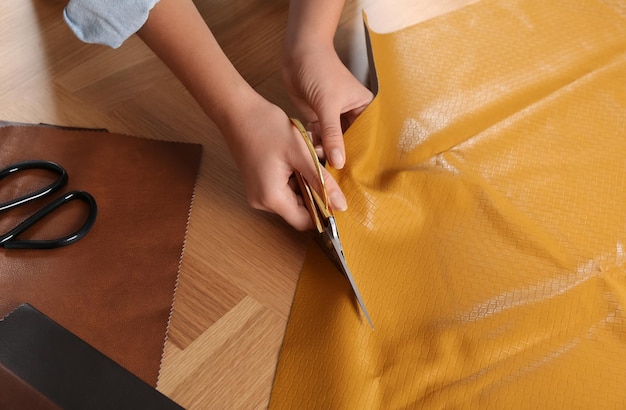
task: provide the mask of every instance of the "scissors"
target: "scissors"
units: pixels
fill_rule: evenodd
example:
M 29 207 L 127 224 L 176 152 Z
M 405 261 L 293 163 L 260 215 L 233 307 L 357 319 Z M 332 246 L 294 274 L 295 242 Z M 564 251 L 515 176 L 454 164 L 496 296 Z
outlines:
M 373 331 L 374 326 L 358 289 L 346 262 L 335 219 L 332 209 L 328 206 L 329 202 L 322 171 L 322 166 L 316 153 L 309 134 L 300 121 L 294 118 L 290 118 L 291 121 L 301 134 L 313 159 L 316 166 L 318 176 L 321 183 L 321 189 L 322 197 L 316 192 L 301 174 L 300 172 L 295 172 L 296 178 L 301 189 L 305 204 L 313 220 L 319 234 L 315 237 L 329 258 L 337 267 L 342 274 L 348 279 L 358 303 Z
M 83 191 L 72 191 L 62 195 L 46 205 L 4 234 L 0 234 L 0 247 L 8 249 L 51 249 L 69 245 L 83 238 L 94 224 L 97 214 L 97 205 L 92 195 Z M 16 238 L 53 211 L 72 201 L 77 199 L 87 203 L 89 207 L 89 214 L 82 227 L 70 234 L 60 238 L 40 240 L 26 240 Z M 0 204 L 0 213 L 10 210 L 50 195 L 65 186 L 68 180 L 68 175 L 64 168 L 54 162 L 39 160 L 16 163 L 8 166 L 0 171 L 0 181 L 8 176 L 24 171 L 36 169 L 49 171 L 57 175 L 56 180 L 42 188 Z

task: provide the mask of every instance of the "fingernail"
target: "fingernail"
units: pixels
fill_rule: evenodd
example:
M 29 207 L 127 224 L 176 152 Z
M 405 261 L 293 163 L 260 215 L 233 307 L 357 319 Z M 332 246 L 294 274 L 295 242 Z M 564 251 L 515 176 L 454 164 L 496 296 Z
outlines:
M 347 204 L 346 199 L 342 193 L 336 191 L 331 194 L 330 198 L 333 209 L 340 211 L 345 211 L 347 208 Z
M 342 154 L 340 150 L 338 149 L 332 149 L 330 153 L 330 158 L 331 164 L 334 168 L 339 169 L 343 168 L 344 164 L 344 159 Z

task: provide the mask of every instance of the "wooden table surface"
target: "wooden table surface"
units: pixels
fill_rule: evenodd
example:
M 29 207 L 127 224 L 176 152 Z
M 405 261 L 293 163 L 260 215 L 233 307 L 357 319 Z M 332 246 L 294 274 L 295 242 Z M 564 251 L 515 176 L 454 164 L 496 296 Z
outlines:
M 188 409 L 267 408 L 275 368 L 298 276 L 309 240 L 307 233 L 296 232 L 276 216 L 251 209 L 247 204 L 238 171 L 218 131 L 178 81 L 135 35 L 117 50 L 79 42 L 65 25 L 61 14 L 66 1 L 52 0 L 3 0 L 0 5 L 0 120 L 105 128 L 109 131 L 153 138 L 202 143 L 204 151 L 167 341 L 165 347 L 158 389 Z M 197 5 L 222 46 L 241 73 L 262 95 L 284 108 L 289 115 L 297 115 L 287 98 L 280 81 L 280 57 L 288 4 L 288 0 L 196 0 Z M 461 7 L 474 0 L 348 0 L 336 37 L 336 46 L 344 61 L 360 80 L 367 80 L 367 59 L 361 11 L 366 10 L 371 28 L 380 32 L 391 31 Z

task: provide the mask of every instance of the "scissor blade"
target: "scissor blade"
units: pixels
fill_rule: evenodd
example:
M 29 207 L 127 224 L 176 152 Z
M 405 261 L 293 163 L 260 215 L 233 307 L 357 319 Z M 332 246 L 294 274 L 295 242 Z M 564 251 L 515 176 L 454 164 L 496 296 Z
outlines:
M 338 257 L 341 267 L 343 273 L 348 279 L 352 288 L 353 292 L 357 299 L 359 305 L 364 314 L 373 331 L 374 326 L 363 301 L 359 291 L 348 267 L 342 249 L 342 247 L 338 239 L 330 236 L 330 241 Z

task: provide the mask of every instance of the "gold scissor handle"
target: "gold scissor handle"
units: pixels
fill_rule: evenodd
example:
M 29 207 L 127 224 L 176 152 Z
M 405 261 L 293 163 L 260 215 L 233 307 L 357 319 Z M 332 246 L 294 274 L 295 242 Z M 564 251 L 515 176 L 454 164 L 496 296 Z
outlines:
M 329 206 L 329 202 L 322 170 L 322 166 L 316 153 L 312 142 L 307 131 L 299 120 L 294 118 L 290 118 L 291 121 L 298 130 L 303 138 L 311 155 L 315 165 L 321 185 L 323 198 L 320 198 L 319 194 L 315 191 L 302 175 L 298 172 L 295 173 L 297 179 L 305 201 L 308 210 L 312 217 L 317 229 L 320 233 L 324 231 L 325 224 L 321 219 L 322 217 L 325 221 L 333 215 Z

